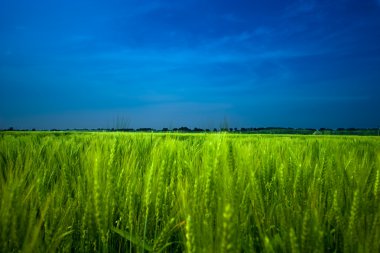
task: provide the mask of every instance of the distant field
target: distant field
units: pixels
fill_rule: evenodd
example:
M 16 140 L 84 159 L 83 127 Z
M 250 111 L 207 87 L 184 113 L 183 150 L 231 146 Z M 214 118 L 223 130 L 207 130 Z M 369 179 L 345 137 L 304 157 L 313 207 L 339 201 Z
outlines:
M 84 133 L 2 132 L 0 136 L 0 252 L 131 252 L 370 252 L 380 252 L 380 137 L 309 136 L 283 135 L 204 134 Z

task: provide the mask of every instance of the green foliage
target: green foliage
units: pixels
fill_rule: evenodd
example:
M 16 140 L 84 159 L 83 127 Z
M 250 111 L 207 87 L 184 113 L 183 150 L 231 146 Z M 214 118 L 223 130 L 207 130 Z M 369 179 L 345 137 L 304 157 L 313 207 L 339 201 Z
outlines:
M 0 252 L 246 252 L 379 252 L 380 245 L 380 138 L 370 137 L 244 135 L 223 133 L 211 134 L 79 133 L 9 133 L 0 134 Z

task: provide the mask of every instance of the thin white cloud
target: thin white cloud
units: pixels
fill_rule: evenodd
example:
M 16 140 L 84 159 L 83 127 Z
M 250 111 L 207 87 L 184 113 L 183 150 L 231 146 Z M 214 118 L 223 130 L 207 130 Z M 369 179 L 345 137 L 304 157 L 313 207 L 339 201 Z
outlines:
M 121 14 L 116 16 L 112 16 L 112 19 L 116 18 L 127 19 L 134 19 L 137 17 L 141 17 L 149 14 L 155 11 L 164 9 L 167 10 L 171 10 L 179 8 L 185 8 L 182 3 L 183 3 L 181 0 L 181 4 L 170 3 L 158 0 L 155 0 L 151 1 L 136 1 L 139 3 L 135 5 L 131 5 L 131 8 L 129 8 L 124 11 L 124 9 L 123 9 Z
M 303 14 L 305 14 L 309 13 L 313 11 L 317 8 L 317 4 L 315 0 L 299 0 L 297 1 L 296 1 L 287 7 L 284 11 L 284 17 L 288 18 L 289 17 L 294 17 Z
M 232 13 L 227 14 L 223 15 L 222 14 L 222 19 L 228 21 L 228 22 L 239 23 L 244 22 L 244 20 L 239 16 Z
M 242 96 L 239 101 L 240 105 L 246 107 L 257 105 L 272 105 L 285 104 L 289 105 L 294 104 L 309 104 L 322 105 L 332 103 L 339 103 L 337 104 L 346 103 L 358 103 L 368 101 L 370 98 L 364 95 L 323 95 L 315 94 L 317 95 L 307 94 L 303 94 L 295 95 L 285 94 L 281 96 L 280 94 L 267 94 L 260 93 L 256 94 L 252 94 L 249 96 Z
M 324 50 L 290 49 L 271 49 L 240 52 L 223 52 L 223 47 L 214 47 L 206 46 L 203 48 L 192 49 L 186 48 L 180 48 L 168 50 L 138 49 L 127 49 L 116 51 L 105 52 L 90 56 L 92 58 L 96 58 L 97 60 L 112 61 L 133 67 L 134 64 L 147 64 L 147 66 L 157 65 L 160 70 L 169 68 L 170 69 L 182 66 L 199 66 L 216 63 L 245 63 L 254 61 L 269 60 L 275 60 L 311 56 L 324 54 L 329 52 Z M 88 55 L 83 59 L 88 60 Z M 143 66 L 141 65 L 134 65 L 135 66 Z
M 257 27 L 254 31 L 254 35 L 259 36 L 267 36 L 273 33 L 273 30 L 267 26 L 261 26 Z
M 284 98 L 283 99 L 287 101 L 308 101 L 313 103 L 316 102 L 343 102 L 358 101 L 362 101 L 367 100 L 370 98 L 368 96 L 356 95 L 350 95 L 322 96 L 315 96 L 308 95 L 304 96 L 300 96 L 292 97 L 292 96 Z

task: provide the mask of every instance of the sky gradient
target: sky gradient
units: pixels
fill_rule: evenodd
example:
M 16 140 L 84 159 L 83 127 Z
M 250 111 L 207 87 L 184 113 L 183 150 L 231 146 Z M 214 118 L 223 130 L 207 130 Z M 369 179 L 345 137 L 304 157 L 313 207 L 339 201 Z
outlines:
M 380 126 L 380 0 L 328 0 L 210 1 L 153 1 L 129 0 L 125 1 L 67 0 L 26 0 L 10 1 L 0 0 L 0 127 L 51 129 L 82 128 L 113 128 L 122 123 L 123 127 L 173 128 L 182 126 L 208 128 L 219 127 L 226 117 L 231 127 L 295 127 L 320 128 L 354 127 L 363 128 Z

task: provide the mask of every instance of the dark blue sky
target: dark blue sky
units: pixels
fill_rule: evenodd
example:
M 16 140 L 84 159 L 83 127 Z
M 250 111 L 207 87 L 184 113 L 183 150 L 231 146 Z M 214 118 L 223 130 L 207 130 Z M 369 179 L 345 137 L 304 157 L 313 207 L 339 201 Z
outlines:
M 0 128 L 85 128 L 114 127 L 119 124 L 135 127 L 173 128 L 182 126 L 210 128 L 219 126 L 226 117 L 231 127 L 260 127 L 265 126 L 302 127 L 376 127 L 380 125 L 380 0 L 332 0 L 206 1 L 156 1 L 34 0 L 0 1 Z

